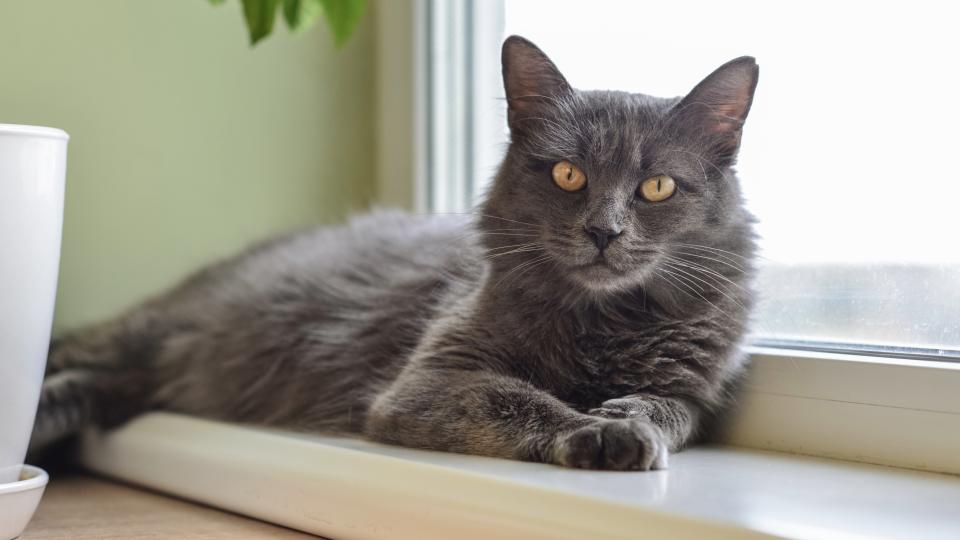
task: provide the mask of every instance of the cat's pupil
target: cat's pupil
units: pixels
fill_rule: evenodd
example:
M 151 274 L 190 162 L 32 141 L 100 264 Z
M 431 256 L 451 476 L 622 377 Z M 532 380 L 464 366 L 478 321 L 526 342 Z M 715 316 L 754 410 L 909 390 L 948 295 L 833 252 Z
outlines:
M 572 179 L 572 167 L 570 167 L 569 169 L 568 167 L 567 178 L 568 181 Z
M 658 178 L 657 183 L 657 191 L 660 192 L 661 190 L 661 186 L 662 178 Z

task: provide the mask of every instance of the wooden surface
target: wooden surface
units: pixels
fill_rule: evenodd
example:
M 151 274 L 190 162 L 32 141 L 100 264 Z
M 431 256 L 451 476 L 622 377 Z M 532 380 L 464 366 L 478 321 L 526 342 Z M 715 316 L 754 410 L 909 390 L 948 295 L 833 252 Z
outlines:
M 257 538 L 291 540 L 316 540 L 317 537 L 131 487 L 87 476 L 68 476 L 52 480 L 30 525 L 20 539 L 25 540 L 84 540 L 201 539 L 205 540 Z

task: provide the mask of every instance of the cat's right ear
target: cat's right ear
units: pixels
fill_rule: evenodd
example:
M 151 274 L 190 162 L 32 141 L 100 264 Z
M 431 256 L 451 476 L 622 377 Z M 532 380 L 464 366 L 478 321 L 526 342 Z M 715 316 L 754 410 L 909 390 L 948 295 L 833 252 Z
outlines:
M 505 91 L 508 107 L 508 123 L 512 133 L 522 132 L 524 120 L 542 116 L 542 109 L 551 103 L 570 94 L 572 89 L 552 61 L 537 47 L 531 42 L 519 36 L 514 35 L 507 38 L 502 46 L 502 67 Z

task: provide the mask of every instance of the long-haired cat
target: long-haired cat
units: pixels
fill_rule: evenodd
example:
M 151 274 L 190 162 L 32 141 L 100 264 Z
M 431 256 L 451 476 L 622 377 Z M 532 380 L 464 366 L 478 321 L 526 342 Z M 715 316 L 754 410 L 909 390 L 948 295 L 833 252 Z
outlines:
M 349 224 L 278 238 L 198 273 L 177 288 L 105 324 L 71 334 L 53 344 L 33 441 L 35 449 L 89 425 L 114 426 L 146 410 L 161 409 L 213 418 L 318 432 L 356 434 L 384 443 L 589 468 L 640 470 L 666 467 L 668 452 L 682 448 L 710 425 L 745 366 L 740 347 L 752 302 L 750 287 L 754 246 L 751 217 L 744 208 L 733 166 L 759 74 L 755 60 L 745 56 L 719 67 L 683 98 L 661 98 L 623 92 L 575 90 L 538 47 L 518 36 L 503 44 L 502 58 L 511 142 L 488 195 L 471 219 L 383 212 L 354 219 Z

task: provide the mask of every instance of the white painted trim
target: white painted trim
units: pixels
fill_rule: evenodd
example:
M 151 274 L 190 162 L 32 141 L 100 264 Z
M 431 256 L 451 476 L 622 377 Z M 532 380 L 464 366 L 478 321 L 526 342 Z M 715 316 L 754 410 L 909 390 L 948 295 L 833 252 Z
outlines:
M 753 350 L 751 371 L 726 440 L 729 444 L 923 470 L 960 474 L 960 364 L 954 363 L 768 349 Z
M 468 32 L 472 29 L 467 15 L 469 6 L 466 2 L 451 0 L 427 0 L 428 76 L 427 142 L 429 146 L 427 168 L 430 211 L 440 212 L 464 212 L 465 191 L 468 181 L 468 148 L 463 142 L 472 135 L 469 106 L 470 65 Z
M 81 451 L 83 464 L 96 472 L 281 525 L 330 538 L 373 539 L 445 539 L 602 540 L 667 537 L 724 539 L 779 538 L 756 530 L 638 507 L 626 507 L 613 501 L 586 497 L 481 473 L 409 459 L 380 455 L 372 443 L 355 442 L 362 450 L 352 450 L 350 441 L 299 436 L 163 413 L 151 413 L 104 437 L 90 432 L 84 438 Z M 468 456 L 439 455 L 460 461 L 515 465 L 519 463 Z M 433 453 L 413 451 L 429 458 Z
M 601 472 L 380 445 L 365 441 L 282 432 L 153 412 L 106 435 L 87 433 L 81 444 L 82 462 L 94 471 L 225 509 L 327 537 L 366 539 L 491 539 L 554 540 L 790 538 L 814 540 L 908 538 L 951 540 L 960 537 L 956 511 L 960 495 L 960 480 L 956 477 L 727 447 L 697 447 L 672 456 L 669 470 L 646 472 Z
M 472 207 L 479 190 L 494 173 L 502 156 L 502 150 L 496 141 L 503 139 L 497 135 L 505 126 L 504 103 L 499 99 L 503 93 L 498 79 L 488 76 L 500 70 L 500 43 L 504 25 L 502 0 L 424 0 L 425 8 L 427 55 L 423 93 L 424 98 L 425 140 L 426 207 L 433 212 L 466 212 Z
M 501 49 L 505 26 L 505 9 L 504 0 L 474 0 L 470 2 L 472 27 L 471 38 L 472 42 L 471 91 L 472 131 L 470 135 L 471 173 L 470 184 L 467 188 L 468 205 L 478 201 L 501 164 L 506 149 L 507 131 L 506 104 L 503 85 L 500 77 L 489 75 L 501 73 Z

